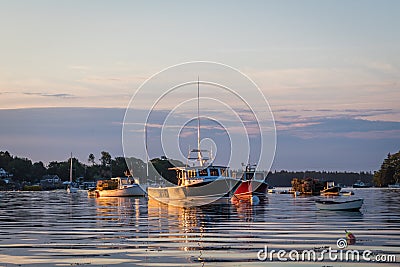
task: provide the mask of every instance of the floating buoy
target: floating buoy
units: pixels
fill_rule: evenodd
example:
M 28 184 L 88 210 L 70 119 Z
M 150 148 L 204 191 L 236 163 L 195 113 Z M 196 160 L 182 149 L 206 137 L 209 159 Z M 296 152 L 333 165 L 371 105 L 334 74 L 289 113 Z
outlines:
M 350 232 L 346 230 L 345 229 L 347 242 L 350 245 L 352 245 L 356 243 L 356 239 L 355 235 Z
M 252 196 L 250 200 L 250 203 L 253 205 L 257 205 L 260 201 L 258 197 L 256 196 Z

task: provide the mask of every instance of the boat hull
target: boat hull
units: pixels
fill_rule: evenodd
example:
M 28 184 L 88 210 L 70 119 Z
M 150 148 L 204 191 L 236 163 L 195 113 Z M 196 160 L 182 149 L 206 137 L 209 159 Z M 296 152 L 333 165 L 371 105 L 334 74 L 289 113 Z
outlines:
M 255 195 L 257 196 L 260 195 L 266 195 L 267 193 L 268 188 L 268 184 L 263 181 L 251 180 L 247 180 L 249 181 L 242 181 L 236 190 L 234 194 L 234 196 L 240 199 L 248 199 Z
M 189 186 L 182 186 L 160 187 L 148 187 L 147 192 L 149 197 L 161 202 L 171 205 L 176 206 L 184 207 L 189 206 L 200 206 L 215 202 L 222 198 L 227 197 L 231 197 L 239 184 L 239 180 L 231 178 L 220 178 L 214 181 L 203 185 Z
M 133 185 L 131 186 L 119 189 L 105 190 L 95 190 L 95 193 L 97 197 L 121 197 L 140 196 L 145 196 L 145 191 L 138 185 Z
M 353 211 L 359 211 L 363 203 L 363 199 L 354 199 L 356 200 L 344 201 L 343 202 L 328 200 L 322 200 L 316 201 L 316 206 L 321 210 L 327 210 L 338 211 L 342 210 Z

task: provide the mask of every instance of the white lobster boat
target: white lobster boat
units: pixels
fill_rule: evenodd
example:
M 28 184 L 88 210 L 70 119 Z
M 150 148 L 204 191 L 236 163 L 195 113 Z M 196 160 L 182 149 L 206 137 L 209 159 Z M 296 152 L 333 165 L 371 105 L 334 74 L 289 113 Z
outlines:
M 343 201 L 326 199 L 316 200 L 316 206 L 321 210 L 344 211 L 346 210 L 349 211 L 359 211 L 363 203 L 363 198 L 359 198 L 357 199 Z
M 165 187 L 149 187 L 147 190 L 148 196 L 160 202 L 176 206 L 199 206 L 218 201 L 223 197 L 229 201 L 240 182 L 240 180 L 231 177 L 231 172 L 228 167 L 210 165 L 206 167 L 199 166 L 195 167 L 180 167 L 170 168 L 176 171 L 178 180 L 178 185 Z
M 137 178 L 131 177 L 116 177 L 109 180 L 101 180 L 97 182 L 96 188 L 88 191 L 88 196 L 103 197 L 120 197 L 139 196 L 143 196 L 146 194 L 144 190 L 139 184 Z

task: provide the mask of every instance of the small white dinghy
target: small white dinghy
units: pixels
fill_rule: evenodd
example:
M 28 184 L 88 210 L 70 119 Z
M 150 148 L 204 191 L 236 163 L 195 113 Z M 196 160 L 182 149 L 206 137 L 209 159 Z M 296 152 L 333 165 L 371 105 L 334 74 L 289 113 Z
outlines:
M 342 210 L 351 211 L 359 211 L 363 203 L 363 199 L 362 198 L 358 198 L 358 199 L 347 200 L 343 201 L 332 200 L 328 199 L 324 199 L 316 200 L 316 205 L 318 209 L 323 210 L 329 210 L 338 211 Z

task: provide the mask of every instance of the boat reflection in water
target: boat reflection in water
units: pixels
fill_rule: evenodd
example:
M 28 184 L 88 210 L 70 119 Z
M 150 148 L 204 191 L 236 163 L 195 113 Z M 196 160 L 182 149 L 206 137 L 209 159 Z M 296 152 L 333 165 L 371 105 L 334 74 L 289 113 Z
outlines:
M 235 217 L 235 210 L 233 206 L 229 204 L 210 204 L 202 206 L 190 207 L 182 207 L 174 206 L 162 203 L 151 198 L 148 198 L 148 217 L 150 229 L 149 238 L 155 241 L 161 242 L 166 239 L 170 242 L 176 243 L 175 247 L 183 251 L 199 251 L 199 256 L 194 259 L 197 261 L 202 261 L 202 256 L 205 250 L 215 249 L 219 240 L 226 238 L 230 238 L 222 228 L 220 232 L 212 230 L 216 225 L 227 223 Z
M 120 222 L 126 224 L 126 223 L 131 224 L 131 223 L 135 224 L 135 222 L 139 220 L 141 214 L 140 205 L 142 198 L 138 197 L 103 197 L 94 199 L 96 206 L 96 211 L 98 220 L 105 221 L 110 221 L 110 223 Z
M 265 195 L 258 195 L 257 199 L 258 198 L 259 201 L 256 206 L 255 203 L 253 203 L 251 198 L 244 199 L 240 198 L 235 197 L 237 196 L 232 197 L 231 202 L 236 210 L 239 221 L 250 222 L 261 220 L 264 220 L 265 212 L 264 206 L 269 204 L 268 203 L 268 197 Z

